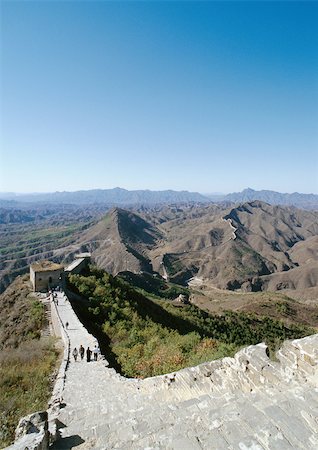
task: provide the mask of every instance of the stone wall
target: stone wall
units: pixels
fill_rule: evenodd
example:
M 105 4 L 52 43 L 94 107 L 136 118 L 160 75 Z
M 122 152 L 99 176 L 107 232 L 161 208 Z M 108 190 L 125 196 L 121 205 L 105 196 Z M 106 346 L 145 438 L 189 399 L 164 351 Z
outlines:
M 65 268 L 65 273 L 66 275 L 73 274 L 80 274 L 83 270 L 87 268 L 90 260 L 88 259 L 90 258 L 77 258 L 79 259 L 75 259 L 70 265 Z
M 63 394 L 66 376 L 66 372 L 68 367 L 70 355 L 70 340 L 66 329 L 59 313 L 56 302 L 54 302 L 52 297 L 51 306 L 52 325 L 56 336 L 60 336 L 63 342 L 64 348 L 62 360 L 56 380 L 51 398 L 49 402 L 48 415 L 50 438 L 51 442 L 57 440 L 58 434 L 57 420 L 63 401 Z

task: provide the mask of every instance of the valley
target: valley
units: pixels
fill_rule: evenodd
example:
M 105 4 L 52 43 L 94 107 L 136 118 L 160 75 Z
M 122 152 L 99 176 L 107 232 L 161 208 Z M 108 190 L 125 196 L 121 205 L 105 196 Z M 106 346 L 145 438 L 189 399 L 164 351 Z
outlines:
M 100 221 L 87 229 L 71 244 L 91 253 L 97 265 L 114 275 L 127 270 L 134 273 L 144 272 L 167 278 L 174 283 L 186 286 L 191 278 L 198 277 L 221 289 L 236 290 L 240 289 L 244 292 L 271 291 L 286 289 L 305 289 L 317 286 L 318 280 L 318 212 L 269 205 L 262 202 L 256 201 L 228 208 L 228 205 L 181 205 L 177 207 L 137 208 L 130 210 L 114 208 Z M 72 248 L 65 247 L 66 252 Z
M 125 209 L 117 207 L 110 209 L 104 206 L 77 207 L 73 205 L 31 210 L 2 212 L 0 228 L 1 245 L 0 254 L 1 291 L 5 288 L 15 276 L 26 271 L 29 264 L 39 259 L 51 259 L 56 262 L 69 262 L 76 252 L 91 252 L 94 264 L 114 275 L 126 271 L 137 274 L 148 273 L 186 287 L 192 278 L 197 277 L 210 286 L 224 290 L 248 292 L 277 291 L 288 289 L 301 291 L 318 286 L 318 212 L 302 210 L 291 207 L 273 206 L 260 201 L 254 201 L 237 205 L 219 204 L 192 204 L 136 206 Z
M 105 207 L 99 207 L 81 208 L 70 205 L 52 206 L 42 205 L 25 206 L 18 208 L 0 208 L 0 293 L 4 290 L 16 277 L 29 271 L 29 265 L 37 260 L 53 258 L 58 261 L 67 259 L 67 255 L 59 250 L 70 245 L 83 230 L 92 225 L 105 211 Z
M 164 298 L 172 302 L 181 294 L 192 304 L 211 314 L 220 314 L 224 311 L 251 313 L 261 317 L 279 318 L 287 324 L 300 324 L 317 328 L 318 322 L 317 296 L 318 282 L 318 213 L 289 207 L 273 206 L 260 201 L 254 201 L 237 205 L 219 204 L 192 204 L 136 206 L 124 209 L 117 207 L 109 209 L 106 205 L 77 206 L 73 205 L 47 206 L 35 205 L 31 207 L 0 209 L 0 235 L 1 239 L 0 260 L 0 287 L 3 291 L 16 276 L 29 271 L 29 264 L 42 259 L 48 259 L 60 263 L 69 263 L 78 252 L 90 252 L 94 265 L 114 276 L 118 275 L 141 292 L 156 298 Z

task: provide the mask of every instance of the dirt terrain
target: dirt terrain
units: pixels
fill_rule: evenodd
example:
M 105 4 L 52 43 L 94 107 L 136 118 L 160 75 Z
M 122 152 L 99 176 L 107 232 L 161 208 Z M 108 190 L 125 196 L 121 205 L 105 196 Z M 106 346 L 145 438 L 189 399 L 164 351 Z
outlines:
M 206 283 L 199 286 L 192 286 L 191 291 L 190 302 L 194 304 L 202 309 L 214 314 L 219 314 L 225 311 L 250 312 L 260 316 L 266 316 L 282 320 L 289 324 L 302 324 L 314 327 L 318 327 L 318 288 L 309 288 L 301 291 L 293 290 L 288 290 L 276 292 L 244 292 L 224 290 L 216 288 Z
M 26 223 L 2 224 L 0 231 L 3 244 L 0 253 L 0 273 L 2 285 L 6 285 L 18 274 L 27 270 L 29 264 L 39 259 L 49 258 L 57 262 L 69 262 L 77 252 L 90 251 L 94 262 L 100 267 L 113 274 L 125 271 L 136 273 L 145 272 L 161 276 L 172 282 L 186 286 L 190 279 L 198 277 L 220 289 L 249 292 L 289 289 L 301 291 L 318 286 L 318 212 L 301 210 L 291 207 L 272 206 L 259 200 L 233 206 L 227 204 L 195 204 L 152 206 L 127 209 L 113 208 L 103 217 L 99 209 L 85 210 L 63 207 L 64 211 L 41 218 L 38 211 L 36 221 L 32 223 L 32 214 L 26 214 Z
M 284 207 L 272 206 L 262 202 L 255 201 L 232 208 L 227 205 L 184 206 L 148 208 L 130 211 L 117 208 L 112 210 L 102 221 L 82 233 L 70 248 L 63 248 L 64 252 L 71 252 L 75 248 L 91 252 L 97 264 L 113 274 L 124 271 L 157 273 L 173 282 L 186 285 L 190 279 L 196 276 L 210 282 L 217 288 L 250 292 L 266 290 L 274 291 L 284 289 L 302 289 L 318 286 L 318 212 L 298 210 L 292 207 Z

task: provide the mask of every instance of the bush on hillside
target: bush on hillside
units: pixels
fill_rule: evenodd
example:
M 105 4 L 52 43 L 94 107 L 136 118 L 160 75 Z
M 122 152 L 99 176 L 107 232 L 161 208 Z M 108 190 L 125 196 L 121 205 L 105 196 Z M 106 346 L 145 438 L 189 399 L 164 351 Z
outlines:
M 314 331 L 304 326 L 286 326 L 282 322 L 268 318 L 260 318 L 250 314 L 227 312 L 218 316 L 209 314 L 192 305 L 188 305 L 182 308 L 176 308 L 167 301 L 150 299 L 135 290 L 118 277 L 114 277 L 99 269 L 92 267 L 89 276 L 73 275 L 69 277 L 70 288 L 86 298 L 84 315 L 105 337 L 110 343 L 111 350 L 115 356 L 123 374 L 130 377 L 146 377 L 174 371 L 195 364 L 225 356 L 231 356 L 242 346 L 265 341 L 273 348 L 281 341 L 288 338 L 299 338 Z

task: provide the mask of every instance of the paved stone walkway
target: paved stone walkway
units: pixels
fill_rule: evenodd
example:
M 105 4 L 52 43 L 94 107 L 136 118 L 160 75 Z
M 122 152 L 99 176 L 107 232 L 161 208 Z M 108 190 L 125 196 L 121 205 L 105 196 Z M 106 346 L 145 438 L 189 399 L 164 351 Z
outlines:
M 263 344 L 248 347 L 240 352 L 233 358 L 226 358 L 179 371 L 175 374 L 151 378 L 144 380 L 126 379 L 107 367 L 107 361 L 101 359 L 96 362 L 74 361 L 72 355 L 67 369 L 63 399 L 64 405 L 58 416 L 61 438 L 53 445 L 52 449 L 111 449 L 132 450 L 136 449 L 211 450 L 233 449 L 250 450 L 318 449 L 318 334 L 304 339 L 285 343 L 279 354 L 280 363 L 268 360 Z M 58 311 L 63 323 L 69 322 L 68 332 L 72 349 L 80 345 L 94 347 L 95 340 L 78 320 L 64 294 L 58 293 Z

